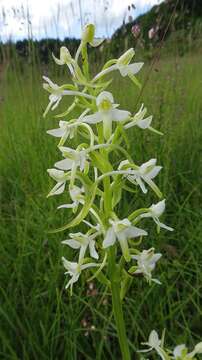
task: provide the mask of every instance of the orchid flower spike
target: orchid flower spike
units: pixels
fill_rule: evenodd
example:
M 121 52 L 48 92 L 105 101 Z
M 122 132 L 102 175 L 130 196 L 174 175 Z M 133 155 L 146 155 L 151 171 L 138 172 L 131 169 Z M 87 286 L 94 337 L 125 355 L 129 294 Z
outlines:
M 43 79 L 47 82 L 43 84 L 43 88 L 50 93 L 49 98 L 49 103 L 43 115 L 45 117 L 48 112 L 50 109 L 53 110 L 58 106 L 61 100 L 64 95 L 74 96 L 78 96 L 90 99 L 94 99 L 94 97 L 90 95 L 86 94 L 82 92 L 71 90 L 66 90 L 65 91 L 64 86 L 59 86 L 51 81 L 48 77 L 44 76 L 43 75 Z
M 157 196 L 161 197 L 162 195 L 160 191 L 153 181 L 153 180 L 158 174 L 162 168 L 162 166 L 156 166 L 157 159 L 150 159 L 150 160 L 138 167 L 139 166 L 135 167 L 138 168 L 133 170 L 130 168 L 129 160 L 125 160 L 121 162 L 118 168 L 119 170 L 128 167 L 128 176 L 126 173 L 125 177 L 131 182 L 136 185 L 139 185 L 143 193 L 146 194 L 147 192 L 144 182 L 149 185 L 152 189 L 157 195 Z
M 91 115 L 84 116 L 82 120 L 82 121 L 87 123 L 90 124 L 95 124 L 99 123 L 103 121 L 103 126 L 104 136 L 107 141 L 110 137 L 112 132 L 112 123 L 113 121 L 117 122 L 121 122 L 126 120 L 130 115 L 130 112 L 123 110 L 121 110 L 117 109 L 118 105 L 119 104 L 114 104 L 114 101 L 113 96 L 110 92 L 104 91 L 100 93 L 96 99 L 96 103 L 98 110 L 99 111 Z
M 157 225 L 159 231 L 161 227 L 162 228 L 163 228 L 170 231 L 173 231 L 174 229 L 166 225 L 161 222 L 160 222 L 159 218 L 163 213 L 165 210 L 165 199 L 163 199 L 163 200 L 155 204 L 153 204 L 149 207 L 148 212 L 142 213 L 143 214 L 139 215 L 139 218 L 149 218 L 151 217 Z
M 84 198 L 85 200 L 83 193 L 84 195 L 84 189 L 83 187 L 81 188 L 75 185 L 73 185 L 73 186 L 69 188 L 69 193 L 70 197 L 73 202 L 70 204 L 64 204 L 57 207 L 57 209 L 65 208 L 72 209 L 73 209 L 74 214 L 76 212 L 79 205 L 80 204 L 84 204 Z
M 116 239 L 119 241 L 122 251 L 124 257 L 126 261 L 130 261 L 131 257 L 129 250 L 128 241 L 128 239 L 147 235 L 147 232 L 143 230 L 136 227 L 132 226 L 131 222 L 126 218 L 122 220 L 109 220 L 110 225 L 111 225 L 106 232 L 105 237 L 103 243 L 103 248 L 107 248 L 110 246 L 114 245 L 116 241 Z
M 64 171 L 58 170 L 53 168 L 51 169 L 47 169 L 48 174 L 54 179 L 57 183 L 52 189 L 47 196 L 47 197 L 55 195 L 58 195 L 63 193 L 65 189 L 65 186 L 68 176 Z
M 62 257 L 62 261 L 64 266 L 67 271 L 64 273 L 66 274 L 72 277 L 71 278 L 65 287 L 66 289 L 69 287 L 71 287 L 71 291 L 72 293 L 72 288 L 74 283 L 77 282 L 82 271 L 83 270 L 94 267 L 99 267 L 100 265 L 101 264 L 93 263 L 84 263 L 85 259 L 84 259 L 80 262 L 72 262 L 68 261 L 65 257 Z
M 77 232 L 79 233 L 71 233 L 69 234 L 70 238 L 71 239 L 69 239 L 62 241 L 62 244 L 65 244 L 73 248 L 74 249 L 80 249 L 79 260 L 80 262 L 85 256 L 85 254 L 88 247 L 89 247 L 90 256 L 95 259 L 97 259 L 100 257 L 99 256 L 96 250 L 95 244 L 96 244 L 94 239 L 100 234 L 97 232 L 94 233 L 90 235 L 81 233 L 82 232 Z
M 143 250 L 140 254 L 131 256 L 132 258 L 133 259 L 137 261 L 137 267 L 133 274 L 143 274 L 143 275 L 149 283 L 150 282 L 152 281 L 158 284 L 161 284 L 159 280 L 152 278 L 152 272 L 154 269 L 156 265 L 156 263 L 161 257 L 163 255 L 159 253 L 155 254 L 154 252 L 154 248 L 150 248 L 149 250 Z
M 141 70 L 141 69 L 144 64 L 143 62 L 134 63 L 130 64 L 131 61 L 135 54 L 135 50 L 132 48 L 128 50 L 123 54 L 123 55 L 116 60 L 115 59 L 115 64 L 114 64 L 103 70 L 94 77 L 93 81 L 96 81 L 105 75 L 115 70 L 118 70 L 123 77 L 128 76 L 132 77 Z

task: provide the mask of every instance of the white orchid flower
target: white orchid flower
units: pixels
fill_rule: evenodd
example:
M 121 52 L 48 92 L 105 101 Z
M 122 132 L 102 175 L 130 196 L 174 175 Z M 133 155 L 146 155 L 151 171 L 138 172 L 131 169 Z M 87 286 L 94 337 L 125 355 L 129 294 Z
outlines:
M 58 106 L 61 100 L 64 95 L 74 96 L 78 96 L 83 97 L 90 99 L 94 99 L 94 97 L 90 95 L 86 94 L 82 92 L 71 90 L 66 90 L 65 91 L 64 86 L 59 86 L 51 81 L 48 77 L 44 76 L 43 75 L 43 79 L 48 83 L 44 83 L 42 87 L 50 93 L 49 98 L 49 103 L 43 115 L 45 117 L 48 112 L 50 109 L 53 110 Z
M 188 353 L 188 351 L 187 347 L 183 344 L 176 346 L 173 351 L 174 359 L 179 360 L 189 360 L 193 359 L 196 354 L 202 354 L 202 342 L 199 342 L 194 348 L 192 352 Z
M 154 330 L 152 330 L 149 336 L 148 342 L 142 343 L 143 345 L 147 345 L 148 347 L 148 349 L 140 350 L 138 352 L 146 353 L 147 352 L 151 352 L 149 351 L 155 350 L 161 358 L 163 360 L 168 360 L 168 357 L 166 353 L 163 348 L 163 338 L 161 339 L 159 339 L 158 333 Z
M 70 204 L 64 204 L 57 207 L 57 209 L 66 208 L 74 209 L 73 210 L 73 212 L 76 212 L 79 205 L 80 204 L 84 204 L 84 197 L 83 192 L 84 194 L 84 189 L 83 187 L 81 188 L 75 185 L 74 186 L 69 188 L 69 193 L 70 197 L 73 202 Z
M 132 121 L 131 121 L 125 125 L 124 126 L 125 129 L 128 129 L 134 126 L 136 126 L 142 129 L 146 129 L 150 128 L 150 127 L 152 120 L 153 117 L 151 116 L 144 118 L 145 115 L 147 111 L 147 108 L 144 107 L 144 104 L 142 104 L 138 112 L 132 117 Z
M 104 91 L 100 93 L 96 99 L 96 103 L 98 110 L 95 114 L 89 115 L 83 117 L 82 121 L 89 124 L 95 124 L 99 123 L 103 121 L 103 127 L 104 135 L 105 139 L 109 139 L 111 135 L 112 131 L 112 123 L 113 121 L 117 122 L 121 122 L 126 120 L 130 115 L 130 112 L 123 110 L 116 109 L 118 105 L 114 103 L 113 95 L 110 92 Z
M 68 137 L 71 139 L 74 137 L 76 129 L 76 125 L 78 125 L 74 122 L 75 123 L 68 123 L 70 122 L 60 120 L 59 123 L 59 128 L 53 129 L 47 131 L 47 134 L 51 135 L 55 137 L 61 138 L 62 145 L 65 142 Z
M 159 280 L 152 278 L 152 272 L 154 269 L 156 265 L 156 262 L 161 258 L 162 254 L 159 253 L 155 254 L 154 253 L 154 248 L 150 248 L 149 250 L 143 250 L 140 254 L 136 255 L 131 255 L 132 259 L 137 260 L 137 268 L 133 274 L 143 274 L 147 281 L 150 282 L 152 281 L 158 284 L 161 284 Z
M 153 181 L 153 180 L 158 174 L 162 168 L 162 166 L 156 166 L 157 159 L 151 159 L 150 160 L 135 169 L 128 168 L 128 176 L 126 173 L 125 177 L 131 182 L 136 185 L 139 185 L 143 193 L 146 194 L 147 192 L 144 182 L 149 185 L 156 194 L 160 197 L 161 197 L 161 193 L 160 191 Z M 129 160 L 125 160 L 120 163 L 120 164 L 118 169 L 122 169 L 124 167 L 129 166 Z
M 47 171 L 49 174 L 57 183 L 49 193 L 48 196 L 58 195 L 63 193 L 65 189 L 65 185 L 67 180 L 67 174 L 63 171 L 52 168 L 53 169 L 47 169 Z
M 103 248 L 106 248 L 113 245 L 118 240 L 120 244 L 122 251 L 124 257 L 126 261 L 130 261 L 131 257 L 130 252 L 129 254 L 128 239 L 129 239 L 141 236 L 146 236 L 147 232 L 143 230 L 136 227 L 132 226 L 131 222 L 126 218 L 122 220 L 111 220 L 110 218 L 109 222 L 111 225 L 107 231 L 103 242 Z
M 54 166 L 59 169 L 64 170 L 72 170 L 74 167 L 74 169 L 78 167 L 80 168 L 80 171 L 83 171 L 85 168 L 87 164 L 87 154 L 85 150 L 77 150 L 67 147 L 60 146 L 59 148 L 65 158 L 66 159 L 56 162 Z
M 64 273 L 66 274 L 72 277 L 71 278 L 65 287 L 67 289 L 70 285 L 72 291 L 73 284 L 78 281 L 80 275 L 82 271 L 83 270 L 94 267 L 99 267 L 100 265 L 101 264 L 91 263 L 84 263 L 83 261 L 76 263 L 78 262 L 72 262 L 68 261 L 65 257 L 62 257 L 62 261 L 64 266 L 67 271 Z
M 59 59 L 52 53 L 53 58 L 56 63 L 56 64 L 61 65 L 67 65 L 72 75 L 74 74 L 73 63 L 74 65 L 74 60 L 71 55 L 67 47 L 63 46 L 60 49 L 60 57 Z
M 153 204 L 149 207 L 148 212 L 146 212 L 140 215 L 139 218 L 149 218 L 151 217 L 154 221 L 157 224 L 158 228 L 163 228 L 170 231 L 173 231 L 174 229 L 164 224 L 159 221 L 159 217 L 162 215 L 165 210 L 165 199 L 163 199 L 163 200 L 155 204 Z
M 99 234 L 100 233 L 96 232 L 92 234 L 84 234 L 80 232 L 76 233 L 71 233 L 69 234 L 70 238 L 71 239 L 69 239 L 62 241 L 62 244 L 65 244 L 73 248 L 74 249 L 80 249 L 79 260 L 80 262 L 85 256 L 85 255 L 87 248 L 89 248 L 90 256 L 93 258 L 98 259 L 99 257 L 98 253 L 97 253 L 95 245 L 96 245 L 95 240 L 94 240 Z
M 103 70 L 94 77 L 93 81 L 96 81 L 105 75 L 115 70 L 118 70 L 123 77 L 128 76 L 132 76 L 139 72 L 144 64 L 143 62 L 134 63 L 130 64 L 131 61 L 135 54 L 135 50 L 132 48 L 129 49 L 129 50 L 125 52 L 122 56 L 117 59 L 114 64 Z
M 60 146 L 62 146 L 68 138 L 73 139 L 77 131 L 77 127 L 80 125 L 84 126 L 84 124 L 82 122 L 83 117 L 89 112 L 89 109 L 86 109 L 79 117 L 77 120 L 73 120 L 69 122 L 65 121 L 59 121 L 59 128 L 48 130 L 47 133 L 48 134 L 58 138 L 61 138 L 59 145 Z M 86 128 L 88 125 L 85 124 Z M 93 143 L 94 141 L 94 136 L 93 138 Z

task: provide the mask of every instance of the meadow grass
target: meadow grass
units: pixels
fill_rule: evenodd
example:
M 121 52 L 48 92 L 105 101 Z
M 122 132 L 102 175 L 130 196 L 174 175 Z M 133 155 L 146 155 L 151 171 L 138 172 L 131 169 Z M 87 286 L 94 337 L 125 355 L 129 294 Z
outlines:
M 111 299 L 106 289 L 95 281 L 89 284 L 86 280 L 90 273 L 83 274 L 74 290 L 72 298 L 64 288 L 65 283 L 64 270 L 61 261 L 62 254 L 73 259 L 74 254 L 70 249 L 62 248 L 61 241 L 67 238 L 68 232 L 50 235 L 47 231 L 67 222 L 68 211 L 57 212 L 55 207 L 63 202 L 61 198 L 45 198 L 53 183 L 46 172 L 59 157 L 55 140 L 47 135 L 45 131 L 56 126 L 57 120 L 51 118 L 52 113 L 44 120 L 41 115 L 47 103 L 47 95 L 41 87 L 41 75 L 46 70 L 24 65 L 22 73 L 17 63 L 7 69 L 1 82 L 1 102 L 0 106 L 1 128 L 0 136 L 1 210 L 0 229 L 1 243 L 1 303 L 0 307 L 1 327 L 0 333 L 1 343 L 0 358 L 16 360 L 107 359 L 120 359 L 114 321 L 111 312 Z M 153 246 L 164 255 L 156 270 L 157 276 L 162 282 L 161 286 L 154 285 L 150 286 L 141 278 L 135 279 L 124 303 L 125 318 L 133 359 L 140 342 L 146 340 L 151 330 L 156 329 L 160 333 L 165 327 L 167 341 L 169 345 L 186 342 L 191 346 L 200 339 L 202 331 L 201 291 L 202 275 L 201 205 L 200 190 L 201 177 L 202 111 L 202 82 L 201 77 L 202 59 L 200 52 L 182 57 L 165 58 L 157 64 L 151 74 L 142 95 L 137 104 L 139 92 L 135 86 L 117 76 L 112 89 L 116 100 L 123 107 L 136 112 L 142 100 L 147 107 L 149 113 L 154 115 L 153 126 L 166 134 L 163 137 L 136 129 L 130 131 L 131 146 L 130 150 L 136 162 L 140 164 L 156 156 L 159 164 L 163 165 L 163 169 L 158 178 L 158 184 L 167 198 L 167 209 L 165 217 L 165 223 L 175 228 L 174 233 L 162 232 L 157 236 L 153 222 L 145 220 L 145 225 L 150 234 L 144 243 L 145 248 Z M 148 206 L 157 200 L 151 192 L 145 197 L 139 191 L 133 196 L 125 194 L 119 213 L 124 217 L 141 204 Z M 64 74 L 49 70 L 50 77 L 57 82 L 65 82 Z M 140 77 L 143 82 L 149 69 L 147 64 Z M 70 100 L 64 99 L 65 107 Z

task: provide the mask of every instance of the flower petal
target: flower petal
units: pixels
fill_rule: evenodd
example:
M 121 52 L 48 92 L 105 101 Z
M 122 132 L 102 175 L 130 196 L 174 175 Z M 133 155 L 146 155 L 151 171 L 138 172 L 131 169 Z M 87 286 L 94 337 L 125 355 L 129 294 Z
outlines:
M 81 244 L 75 240 L 71 239 L 67 239 L 67 240 L 62 241 L 62 244 L 65 244 L 69 246 L 74 249 L 79 249 L 81 246 Z
M 100 112 L 97 112 L 97 113 L 90 115 L 85 116 L 82 118 L 82 122 L 84 122 L 90 124 L 94 124 L 98 123 L 102 121 L 102 117 Z
M 69 170 L 71 169 L 74 162 L 75 161 L 73 161 L 70 159 L 65 159 L 60 161 L 59 161 L 54 164 L 54 166 L 58 168 L 58 169 L 65 170 Z
M 112 109 L 111 112 L 111 116 L 113 121 L 117 121 L 117 122 L 126 120 L 131 114 L 130 112 L 124 110 Z
M 55 129 L 49 130 L 48 129 L 47 134 L 51 135 L 55 137 L 62 137 L 65 133 L 65 129 L 63 128 L 59 128 Z
M 111 227 L 107 230 L 104 241 L 103 242 L 103 248 L 106 248 L 110 246 L 114 245 L 114 244 L 116 240 L 116 236 L 112 227 Z
M 130 74 L 134 75 L 140 71 L 140 70 L 144 64 L 145 63 L 139 62 L 141 63 L 135 63 L 127 65 L 119 65 L 119 70 L 122 76 L 124 77 Z

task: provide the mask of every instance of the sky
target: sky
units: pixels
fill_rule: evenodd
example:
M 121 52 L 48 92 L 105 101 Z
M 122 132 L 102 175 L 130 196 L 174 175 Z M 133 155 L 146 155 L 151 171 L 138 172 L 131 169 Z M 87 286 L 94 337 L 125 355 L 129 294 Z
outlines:
M 74 37 L 79 38 L 81 31 L 81 26 L 88 22 L 93 22 L 96 26 L 96 35 L 100 37 L 110 37 L 117 28 L 122 24 L 124 19 L 127 23 L 130 19 L 134 19 L 140 14 L 144 13 L 154 5 L 160 3 L 162 0 L 75 0 L 0 0 L 0 39 L 5 41 L 11 38 L 14 40 L 22 39 L 31 36 L 36 39 L 51 37 L 58 37 L 62 39 L 65 37 Z M 133 2 L 135 9 L 130 6 Z

